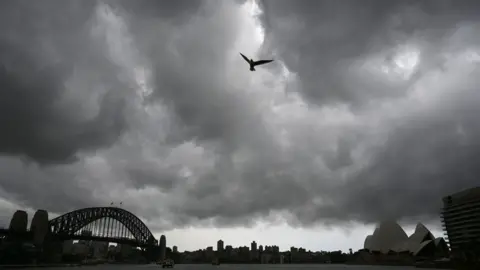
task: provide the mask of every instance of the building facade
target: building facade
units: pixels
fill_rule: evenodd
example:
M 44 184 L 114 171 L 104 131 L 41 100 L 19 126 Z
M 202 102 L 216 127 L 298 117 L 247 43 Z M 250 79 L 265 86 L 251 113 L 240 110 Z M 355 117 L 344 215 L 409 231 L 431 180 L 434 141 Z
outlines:
M 159 261 L 162 261 L 166 259 L 166 239 L 165 235 L 161 235 L 159 244 L 160 248 L 160 256 Z
M 480 243 L 480 187 L 476 187 L 444 197 L 443 200 L 443 207 L 441 215 L 442 223 L 445 234 L 448 238 L 448 242 L 453 256 L 458 255 L 459 257 L 473 249 L 471 248 Z
M 223 240 L 218 240 L 217 243 L 217 252 L 219 253 L 223 253 L 224 248 L 224 244 Z

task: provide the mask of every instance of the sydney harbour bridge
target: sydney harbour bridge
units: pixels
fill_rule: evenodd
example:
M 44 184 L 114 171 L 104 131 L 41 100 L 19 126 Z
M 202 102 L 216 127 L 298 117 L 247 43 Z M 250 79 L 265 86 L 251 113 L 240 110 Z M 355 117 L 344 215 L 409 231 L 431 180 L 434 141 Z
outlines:
M 147 261 L 151 262 L 160 260 L 165 258 L 166 241 L 165 236 L 161 235 L 160 244 L 146 225 L 136 216 L 132 213 L 124 209 L 117 207 L 92 207 L 75 210 L 52 219 L 48 219 L 48 212 L 44 210 L 37 210 L 34 215 L 29 229 L 27 228 L 28 222 L 28 216 L 26 212 L 22 210 L 17 210 L 14 214 L 8 228 L 0 228 L 0 239 L 4 242 L 24 242 L 32 243 L 37 249 L 43 251 L 50 250 L 50 254 L 55 253 L 59 253 L 63 242 L 73 240 L 107 242 L 127 245 L 141 249 L 144 253 Z

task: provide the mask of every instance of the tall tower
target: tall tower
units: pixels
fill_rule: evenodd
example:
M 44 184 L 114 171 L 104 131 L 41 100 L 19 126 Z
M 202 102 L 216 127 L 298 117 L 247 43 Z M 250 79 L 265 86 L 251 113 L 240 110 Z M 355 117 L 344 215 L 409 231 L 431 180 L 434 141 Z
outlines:
M 218 240 L 217 243 L 217 250 L 216 255 L 217 253 L 217 258 L 223 258 L 224 248 L 224 242 L 222 240 Z
M 224 242 L 222 240 L 218 240 L 217 245 L 217 251 L 218 253 L 222 253 L 224 249 Z
M 17 210 L 12 217 L 9 228 L 9 230 L 17 232 L 24 232 L 27 230 L 28 220 L 28 215 L 25 211 L 21 210 Z
M 254 240 L 251 244 L 251 250 L 252 252 L 256 252 L 257 250 L 257 244 Z
M 159 242 L 160 248 L 160 261 L 162 261 L 166 259 L 165 257 L 166 255 L 166 239 L 165 235 L 161 235 L 160 240 L 160 244 Z
M 46 236 L 49 231 L 48 218 L 48 212 L 45 210 L 37 210 L 35 213 L 30 226 L 30 230 L 33 234 L 34 240 L 33 238 L 33 242 L 36 246 L 40 246 L 43 245 L 44 240 Z
M 256 260 L 258 257 L 257 244 L 254 240 L 251 244 L 250 258 Z

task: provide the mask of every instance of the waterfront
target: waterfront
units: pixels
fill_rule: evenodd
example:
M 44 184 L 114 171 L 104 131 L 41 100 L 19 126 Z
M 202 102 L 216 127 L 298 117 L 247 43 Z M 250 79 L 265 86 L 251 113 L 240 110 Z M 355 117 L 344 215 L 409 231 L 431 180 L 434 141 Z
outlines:
M 358 265 L 328 264 L 276 264 L 260 265 L 262 264 L 255 265 L 237 264 L 214 266 L 207 264 L 178 264 L 172 269 L 183 270 L 199 270 L 222 269 L 241 270 L 245 269 L 254 270 L 265 270 L 269 269 L 288 270 L 338 270 L 342 269 L 349 270 L 405 270 L 420 269 L 410 266 L 380 266 Z M 110 265 L 84 266 L 91 270 L 139 270 L 147 268 L 154 269 L 162 269 L 161 267 L 153 264 L 147 265 Z M 41 269 L 69 270 L 73 267 L 54 267 L 50 268 L 46 267 Z M 26 269 L 35 269 L 33 268 L 23 268 Z

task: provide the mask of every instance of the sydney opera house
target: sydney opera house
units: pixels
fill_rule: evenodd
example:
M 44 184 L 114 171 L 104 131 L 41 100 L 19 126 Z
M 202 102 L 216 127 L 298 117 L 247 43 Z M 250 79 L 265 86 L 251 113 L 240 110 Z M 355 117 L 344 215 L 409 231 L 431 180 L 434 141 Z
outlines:
M 413 234 L 408 236 L 401 226 L 397 223 L 393 221 L 382 222 L 374 231 L 373 234 L 366 237 L 364 244 L 364 248 L 361 253 L 361 259 L 366 263 L 374 263 L 375 260 L 384 260 L 392 262 L 396 261 L 402 261 L 406 264 L 410 263 L 419 258 L 426 258 L 430 259 L 445 258 L 449 256 L 449 249 L 447 244 L 443 237 L 435 238 L 433 235 L 423 224 L 418 223 Z

